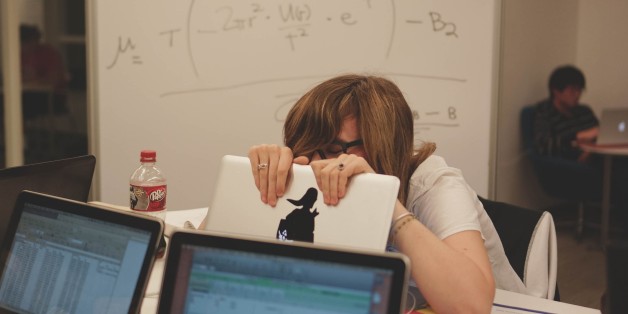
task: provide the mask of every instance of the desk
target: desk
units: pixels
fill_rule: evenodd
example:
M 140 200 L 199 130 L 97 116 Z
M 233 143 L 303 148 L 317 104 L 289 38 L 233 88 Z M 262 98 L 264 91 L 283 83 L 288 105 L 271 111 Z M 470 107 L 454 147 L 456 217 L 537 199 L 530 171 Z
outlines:
M 601 155 L 603 156 L 603 175 L 602 198 L 601 232 L 601 244 L 604 251 L 608 240 L 609 231 L 610 209 L 611 187 L 612 176 L 611 175 L 613 158 L 617 156 L 628 156 L 628 147 L 621 147 L 599 146 L 591 144 L 581 144 L 580 146 L 583 151 Z
M 565 303 L 548 300 L 498 289 L 496 292 L 492 313 L 496 314 L 503 313 L 515 314 L 518 313 L 562 313 L 585 314 L 600 314 L 599 310 L 579 306 Z M 142 304 L 141 313 L 156 313 L 158 304 L 158 298 L 165 265 L 165 258 L 160 258 L 155 262 L 146 291 L 144 300 Z M 190 210 L 168 211 L 166 221 L 169 226 L 167 232 L 172 231 L 172 227 L 182 227 L 186 221 L 190 221 L 196 226 L 198 226 L 206 214 L 207 208 L 199 208 Z

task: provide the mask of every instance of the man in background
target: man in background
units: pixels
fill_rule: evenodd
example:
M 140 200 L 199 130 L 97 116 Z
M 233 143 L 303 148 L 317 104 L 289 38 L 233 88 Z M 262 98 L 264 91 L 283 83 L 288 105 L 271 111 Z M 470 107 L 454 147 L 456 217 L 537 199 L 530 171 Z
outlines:
M 578 143 L 595 141 L 598 133 L 599 122 L 590 107 L 579 103 L 580 97 L 586 85 L 585 77 L 579 69 L 570 65 L 557 67 L 552 73 L 549 80 L 549 98 L 538 103 L 536 107 L 534 130 L 534 137 L 537 150 L 542 155 L 557 157 L 577 161 L 581 163 L 586 163 L 590 161 L 590 154 L 581 150 Z

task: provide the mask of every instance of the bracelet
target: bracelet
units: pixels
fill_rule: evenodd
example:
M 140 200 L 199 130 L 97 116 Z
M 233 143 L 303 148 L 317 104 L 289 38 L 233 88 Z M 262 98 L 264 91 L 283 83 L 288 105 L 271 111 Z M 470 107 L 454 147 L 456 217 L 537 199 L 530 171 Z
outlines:
M 394 228 L 394 227 L 399 221 L 405 217 L 413 215 L 411 212 L 406 211 L 406 212 L 402 214 L 395 218 L 391 224 L 391 229 Z
M 411 221 L 415 220 L 417 218 L 411 213 L 410 212 L 399 215 L 392 224 L 391 230 L 390 233 L 390 243 L 395 246 L 395 238 L 401 229 Z
M 396 236 L 401 229 L 410 222 L 414 220 L 415 220 L 415 216 L 411 214 L 412 215 L 404 215 L 406 216 L 400 218 L 401 220 L 399 224 L 395 227 L 391 234 L 392 244 L 395 245 L 395 242 Z

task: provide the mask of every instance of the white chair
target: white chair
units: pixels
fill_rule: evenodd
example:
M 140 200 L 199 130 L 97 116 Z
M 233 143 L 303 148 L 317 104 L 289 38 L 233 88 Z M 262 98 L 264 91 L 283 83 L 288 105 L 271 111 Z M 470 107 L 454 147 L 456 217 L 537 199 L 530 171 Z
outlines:
M 480 198 L 499 235 L 507 257 L 512 267 L 522 280 L 527 289 L 529 295 L 559 301 L 557 282 L 557 245 L 555 225 L 552 216 L 549 212 L 533 210 L 505 203 Z
M 524 275 L 523 280 L 530 294 L 549 299 L 554 299 L 556 289 L 557 267 L 557 243 L 555 226 L 552 215 L 548 212 L 544 210 L 536 225 L 528 248 L 527 257 L 525 262 Z

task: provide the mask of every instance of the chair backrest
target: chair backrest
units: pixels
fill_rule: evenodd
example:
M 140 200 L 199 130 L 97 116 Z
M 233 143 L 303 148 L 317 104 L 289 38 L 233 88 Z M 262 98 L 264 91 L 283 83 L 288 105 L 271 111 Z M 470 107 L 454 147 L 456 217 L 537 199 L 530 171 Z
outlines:
M 492 201 L 479 197 L 483 204 L 497 231 L 510 264 L 522 280 L 530 295 L 550 299 L 558 300 L 558 290 L 556 282 L 557 274 L 557 251 L 556 232 L 552 216 L 549 212 L 533 210 L 501 202 Z

